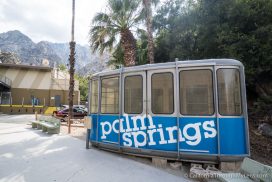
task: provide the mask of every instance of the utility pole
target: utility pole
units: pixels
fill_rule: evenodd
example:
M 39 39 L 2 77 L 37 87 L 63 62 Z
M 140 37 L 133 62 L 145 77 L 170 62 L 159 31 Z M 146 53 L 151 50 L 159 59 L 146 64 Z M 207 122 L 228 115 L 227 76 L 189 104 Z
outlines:
M 74 76 L 75 68 L 74 70 L 75 62 L 75 47 L 76 43 L 74 40 L 74 30 L 75 12 L 75 0 L 72 0 L 72 25 L 71 36 L 71 40 L 69 44 L 70 44 L 70 54 L 69 59 L 70 67 L 69 71 L 70 75 L 69 88 L 69 107 L 68 124 L 68 132 L 70 135 L 71 131 L 71 120 L 73 113 L 73 109 L 74 85 Z

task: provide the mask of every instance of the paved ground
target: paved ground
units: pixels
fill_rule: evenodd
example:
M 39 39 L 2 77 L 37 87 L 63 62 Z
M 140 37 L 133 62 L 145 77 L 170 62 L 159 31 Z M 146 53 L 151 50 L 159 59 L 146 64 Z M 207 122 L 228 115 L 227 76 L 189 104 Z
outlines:
M 11 123 L 15 124 L 13 123 L 20 124 L 26 124 L 30 121 L 35 119 L 35 115 L 10 115 L 0 114 L 0 123 Z
M 144 181 L 152 181 L 156 182 L 165 181 L 188 181 L 188 179 L 182 177 L 182 175 L 174 175 L 164 170 L 126 158 L 116 154 L 95 149 L 86 150 L 84 141 L 65 134 L 55 135 L 50 135 L 43 133 L 39 130 L 32 129 L 31 126 L 26 124 L 29 120 L 35 119 L 33 115 L 10 116 L 0 115 L 0 182 L 9 181 L 45 182 L 52 181 L 77 181 L 81 182 L 88 181 L 117 181 L 133 181 L 137 182 Z

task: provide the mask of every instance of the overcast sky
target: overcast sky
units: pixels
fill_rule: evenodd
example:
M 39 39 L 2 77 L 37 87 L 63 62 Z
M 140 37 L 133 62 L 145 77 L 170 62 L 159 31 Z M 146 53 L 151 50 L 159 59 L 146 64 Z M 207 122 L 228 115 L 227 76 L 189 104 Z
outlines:
M 30 37 L 34 42 L 38 42 L 42 40 L 45 40 L 53 42 L 68 42 L 71 38 L 71 22 L 72 4 L 72 0 L 0 0 L 0 33 L 9 31 L 10 30 L 18 30 Z M 88 33 L 90 26 L 92 18 L 97 12 L 104 11 L 107 0 L 75 0 L 76 7 L 75 18 L 75 42 L 82 44 L 88 44 Z

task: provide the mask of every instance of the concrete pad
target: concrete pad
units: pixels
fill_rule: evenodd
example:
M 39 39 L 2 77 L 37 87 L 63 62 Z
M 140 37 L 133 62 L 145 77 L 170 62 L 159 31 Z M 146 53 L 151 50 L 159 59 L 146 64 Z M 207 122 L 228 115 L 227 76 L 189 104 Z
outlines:
M 129 181 L 135 182 L 144 181 L 158 182 L 163 181 L 189 181 L 187 178 L 171 174 L 164 170 L 132 160 L 126 158 L 116 154 L 95 149 L 85 150 L 85 141 L 74 138 L 68 135 L 49 135 L 44 133 L 39 130 L 32 129 L 30 125 L 22 124 L 16 124 L 7 121 L 7 117 L 3 119 L 1 115 L 0 120 L 0 182 L 12 181 L 21 182 L 28 182 L 69 181 L 78 181 L 82 182 L 89 181 L 101 181 L 105 182 L 110 181 L 112 182 Z M 15 116 L 15 118 L 11 119 L 19 123 L 20 117 Z
M 152 163 L 155 167 L 162 168 L 166 168 L 167 166 L 167 160 L 163 158 L 153 157 L 152 158 Z
M 241 162 L 242 161 L 239 161 L 235 162 L 220 162 L 219 168 L 224 172 L 238 172 L 240 170 Z

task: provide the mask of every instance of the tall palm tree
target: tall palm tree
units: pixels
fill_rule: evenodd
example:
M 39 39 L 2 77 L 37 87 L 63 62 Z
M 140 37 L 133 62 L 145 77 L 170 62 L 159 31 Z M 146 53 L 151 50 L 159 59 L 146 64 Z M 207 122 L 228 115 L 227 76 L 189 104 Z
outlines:
M 92 21 L 93 25 L 89 32 L 90 38 L 90 44 L 94 51 L 98 50 L 101 54 L 107 49 L 111 52 L 117 42 L 120 43 L 122 48 L 124 52 L 124 62 L 125 66 L 130 66 L 135 65 L 136 59 L 136 41 L 132 32 L 132 28 L 137 25 L 137 23 L 141 20 L 143 16 L 141 12 L 140 6 L 141 0 L 108 0 L 108 10 L 106 14 L 101 12 L 96 14 Z
M 148 61 L 150 64 L 154 63 L 154 47 L 152 31 L 152 15 L 151 0 L 143 0 L 143 5 L 145 12 L 145 21 L 147 30 L 148 40 Z
M 69 74 L 70 72 L 69 90 L 69 106 L 68 123 L 68 133 L 70 133 L 71 129 L 71 121 L 73 108 L 73 104 L 74 80 L 74 76 L 75 68 L 74 70 L 75 60 L 75 48 L 76 42 L 74 40 L 74 28 L 75 10 L 75 0 L 72 0 L 72 27 L 71 34 L 70 51 L 69 61 L 70 63 L 70 67 Z

